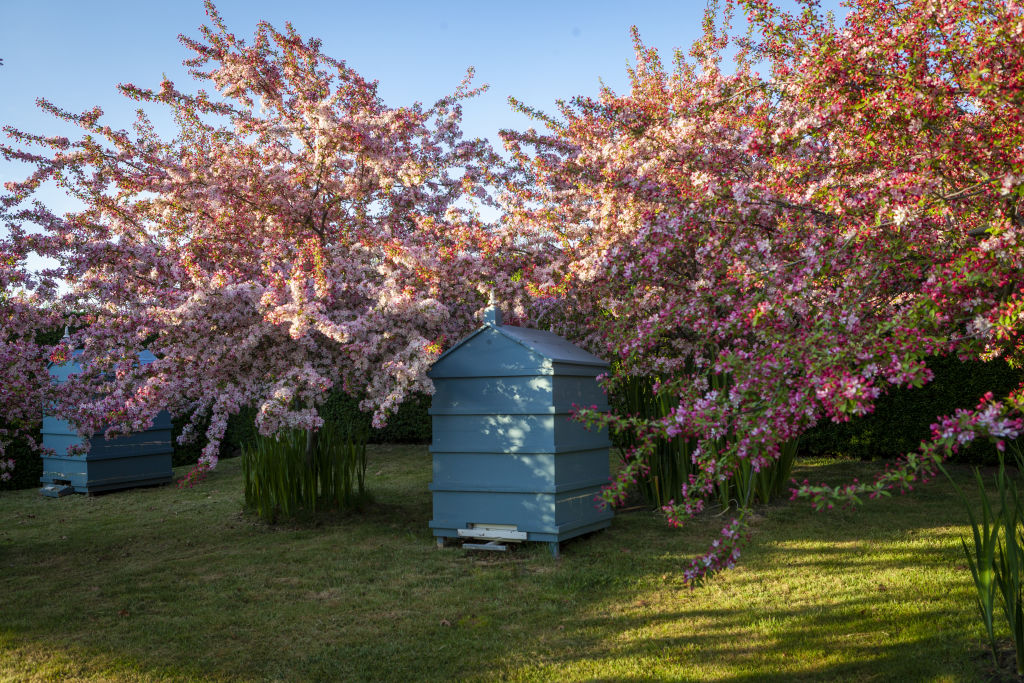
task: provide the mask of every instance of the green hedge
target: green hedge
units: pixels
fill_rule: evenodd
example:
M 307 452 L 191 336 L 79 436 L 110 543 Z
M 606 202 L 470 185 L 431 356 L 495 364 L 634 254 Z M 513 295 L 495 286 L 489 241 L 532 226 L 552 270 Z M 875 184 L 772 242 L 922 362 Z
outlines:
M 385 427 L 381 429 L 371 429 L 369 443 L 429 443 L 432 435 L 429 411 L 431 396 L 420 394 L 412 397 L 403 403 L 395 414 L 391 415 Z M 358 407 L 359 400 L 336 391 L 323 407 L 322 416 L 326 420 L 344 423 L 354 420 L 362 423 L 370 429 L 371 415 L 360 411 Z
M 963 362 L 954 357 L 934 357 L 927 362 L 935 375 L 934 380 L 920 389 L 898 389 L 879 399 L 872 414 L 839 424 L 826 419 L 802 436 L 800 442 L 801 453 L 812 455 L 843 455 L 866 459 L 891 459 L 917 449 L 921 441 L 930 439 L 931 426 L 939 416 L 951 414 L 958 408 L 973 408 L 985 391 L 992 391 L 997 399 L 1004 396 L 1024 379 L 1024 372 L 1012 369 L 1002 359 L 990 362 L 969 361 Z M 960 451 L 956 459 L 968 462 L 988 462 L 995 459 L 994 445 L 979 441 Z
M 0 490 L 12 490 L 39 487 L 42 473 L 42 461 L 39 455 L 28 447 L 24 439 L 16 439 L 6 447 L 5 458 L 13 458 L 15 462 L 15 467 L 10 480 L 0 482 Z M 40 437 L 37 429 L 34 436 L 37 441 Z
M 257 433 L 254 425 L 255 409 L 243 409 L 240 413 L 229 418 L 228 423 L 219 454 L 219 458 L 231 458 L 240 456 L 242 445 L 254 441 Z M 207 441 L 203 435 L 209 423 L 208 419 L 201 421 L 197 428 L 199 436 L 194 442 L 182 445 L 177 442 L 177 438 L 188 421 L 188 417 L 182 417 L 172 421 L 172 442 L 174 449 L 172 457 L 172 463 L 174 467 L 196 463 Z
M 844 455 L 865 459 L 876 458 L 891 459 L 916 449 L 919 442 L 930 437 L 930 426 L 939 415 L 950 414 L 957 408 L 972 408 L 983 393 L 993 391 L 997 397 L 1004 395 L 1024 380 L 1024 372 L 1011 369 L 1002 360 L 986 363 L 972 361 L 962 362 L 954 357 L 932 358 L 928 364 L 935 374 L 935 380 L 920 389 L 899 389 L 880 399 L 873 414 L 840 424 L 825 420 L 800 438 L 800 452 L 809 455 Z M 418 395 L 403 404 L 384 429 L 370 431 L 370 443 L 427 443 L 431 440 L 430 396 Z M 42 470 L 40 458 L 21 441 L 8 446 L 8 457 L 15 458 L 16 466 L 10 481 L 0 483 L 0 490 L 37 487 Z M 228 458 L 240 455 L 242 445 L 255 439 L 254 410 L 248 409 L 230 418 L 220 457 Z M 323 406 L 322 413 L 325 419 L 337 423 L 347 423 L 352 420 L 361 421 L 369 428 L 370 416 L 358 410 L 358 400 L 336 391 Z M 183 446 L 176 444 L 172 463 L 177 466 L 195 463 L 204 444 L 201 438 L 195 443 Z M 978 443 L 960 452 L 959 459 L 974 462 L 986 462 L 995 458 L 992 444 Z M 174 423 L 173 437 L 177 437 L 185 421 L 179 420 Z

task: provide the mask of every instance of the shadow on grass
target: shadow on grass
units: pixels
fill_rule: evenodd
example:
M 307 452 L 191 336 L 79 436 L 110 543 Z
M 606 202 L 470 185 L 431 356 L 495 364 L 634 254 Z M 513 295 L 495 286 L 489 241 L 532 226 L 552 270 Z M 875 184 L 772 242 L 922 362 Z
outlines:
M 681 583 L 680 573 L 728 518 L 707 515 L 680 532 L 670 531 L 656 514 L 642 511 L 620 515 L 608 531 L 566 544 L 561 561 L 552 559 L 544 545 L 526 546 L 504 555 L 435 548 L 428 528 L 430 462 L 423 448 L 371 450 L 371 485 L 377 501 L 359 515 L 338 515 L 313 526 L 266 526 L 240 511 L 240 474 L 230 462 L 204 485 L 188 491 L 146 490 L 92 499 L 41 500 L 24 492 L 0 497 L 0 677 L 33 680 L 65 678 L 128 680 L 722 680 L 976 680 L 988 667 L 959 547 L 964 515 L 941 481 L 915 496 L 874 503 L 857 512 L 814 513 L 800 503 L 761 507 L 741 567 L 692 592 Z M 817 467 L 814 474 L 863 476 L 868 467 L 845 463 Z
M 851 610 L 869 610 L 873 601 L 854 601 L 814 614 L 806 609 L 773 611 L 769 620 L 778 623 L 776 636 L 758 634 L 748 610 L 708 610 L 671 612 L 649 617 L 609 618 L 579 624 L 581 628 L 594 628 L 613 633 L 674 630 L 677 635 L 653 636 L 623 647 L 596 646 L 570 656 L 548 655 L 544 667 L 529 667 L 522 673 L 554 680 L 560 670 L 577 668 L 586 674 L 578 680 L 601 679 L 604 671 L 627 671 L 612 675 L 613 680 L 772 681 L 809 680 L 819 681 L 900 680 L 976 680 L 975 662 L 950 662 L 948 657 L 934 657 L 927 654 L 948 649 L 950 642 L 949 634 L 905 637 L 887 646 L 878 641 L 897 635 L 879 630 L 874 618 L 845 619 Z M 936 610 L 917 613 L 922 620 L 947 618 L 945 611 Z M 678 625 L 701 622 L 700 630 L 688 631 Z M 628 673 L 628 669 L 645 668 L 657 674 Z M 844 625 L 837 628 L 836 619 L 843 616 Z M 737 635 L 750 632 L 756 634 L 745 638 Z M 977 659 L 977 653 L 966 655 Z

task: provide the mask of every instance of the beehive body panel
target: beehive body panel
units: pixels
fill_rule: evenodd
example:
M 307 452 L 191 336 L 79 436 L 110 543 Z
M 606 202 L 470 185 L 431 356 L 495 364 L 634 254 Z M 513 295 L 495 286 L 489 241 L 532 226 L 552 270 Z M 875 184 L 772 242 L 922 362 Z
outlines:
M 612 518 L 613 514 L 610 508 L 606 509 L 600 500 L 601 486 L 592 486 L 581 489 L 565 492 L 559 495 L 556 501 L 556 523 L 561 533 L 571 530 L 578 531 L 582 528 L 592 529 L 595 523 L 603 522 L 607 523 Z
M 519 531 L 539 533 L 553 533 L 557 532 L 555 510 L 555 494 L 531 492 L 449 491 L 440 494 L 435 493 L 433 519 L 430 523 L 436 534 L 456 538 L 459 529 L 465 529 L 474 524 L 492 524 L 515 525 Z
M 511 377 L 491 376 L 451 378 L 437 381 L 431 403 L 431 414 L 472 414 L 483 415 L 529 413 L 549 413 L 552 405 L 552 389 L 553 377 L 524 375 Z
M 76 434 L 48 433 L 42 433 L 42 444 L 44 448 L 50 449 L 58 456 L 63 456 L 67 454 L 69 449 L 83 443 L 86 440 Z M 44 456 L 44 459 L 50 456 Z
M 599 509 L 596 499 L 600 492 L 598 487 L 554 494 L 481 491 L 447 492 L 434 496 L 434 516 L 429 524 L 436 536 L 456 538 L 460 529 L 467 529 L 474 525 L 514 525 L 518 531 L 527 532 L 529 541 L 562 541 L 609 525 L 613 514 L 610 510 Z
M 555 441 L 560 451 L 571 451 L 590 450 L 602 448 L 606 450 L 611 447 L 606 431 L 600 430 L 596 428 L 590 429 L 584 424 L 567 415 L 562 418 L 554 421 L 555 435 Z
M 449 453 L 433 452 L 433 479 L 430 488 L 436 492 L 472 490 L 480 491 L 531 492 L 554 492 L 556 484 L 555 473 L 555 458 L 553 454 L 535 453 L 517 454 L 472 452 L 468 453 Z
M 552 454 L 530 453 L 517 454 L 497 453 L 433 453 L 433 479 L 430 488 L 434 491 L 468 491 L 535 492 L 554 493 L 604 485 L 607 481 L 608 450 L 597 450 Z
M 81 368 L 78 363 L 73 358 L 60 365 L 52 365 L 49 369 L 49 373 L 51 380 L 59 384 L 65 382 L 71 375 L 79 373 Z
M 555 420 L 565 420 L 567 416 L 529 414 L 525 415 L 493 414 L 489 415 L 434 415 L 432 419 L 433 431 L 432 452 L 450 452 L 549 453 L 555 450 Z
M 78 436 L 77 432 L 67 421 L 48 415 L 44 415 L 41 430 L 42 435 L 61 435 Z
M 86 491 L 88 479 L 88 464 L 83 456 L 61 456 L 43 456 L 43 472 L 40 479 L 41 483 L 48 484 L 68 483 L 77 490 Z
M 173 450 L 171 444 L 171 429 L 162 430 L 152 429 L 143 432 L 120 436 L 113 439 L 105 439 L 102 434 L 98 434 L 92 438 L 89 452 L 86 456 L 87 460 L 96 460 L 117 459 L 138 456 L 165 454 L 171 454 Z
M 78 493 L 93 493 L 134 487 L 169 483 L 172 479 L 171 458 L 169 454 L 140 455 L 121 458 L 107 458 L 96 460 L 88 460 L 83 456 L 49 456 L 44 459 L 44 470 L 40 480 L 42 484 L 69 484 Z
M 167 453 L 139 454 L 135 453 L 121 458 L 109 458 L 97 461 L 88 461 L 88 481 L 86 487 L 89 492 L 112 490 L 147 485 L 171 483 L 173 477 L 171 469 L 171 455 Z
M 556 375 L 553 379 L 553 404 L 562 411 L 567 412 L 572 410 L 574 406 L 578 408 L 585 407 L 596 407 L 597 410 L 608 411 L 607 396 L 593 376 L 572 376 Z
M 557 463 L 555 478 L 556 488 L 560 491 L 569 491 L 584 488 L 599 488 L 608 483 L 609 475 L 609 451 L 607 447 L 562 453 L 556 455 Z

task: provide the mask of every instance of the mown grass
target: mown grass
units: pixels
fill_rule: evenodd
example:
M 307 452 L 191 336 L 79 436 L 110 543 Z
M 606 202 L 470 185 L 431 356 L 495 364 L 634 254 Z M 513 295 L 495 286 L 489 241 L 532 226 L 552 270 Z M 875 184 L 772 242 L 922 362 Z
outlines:
M 610 529 L 565 545 L 561 560 L 552 559 L 545 545 L 528 545 L 503 555 L 436 548 L 428 529 L 430 460 L 424 447 L 370 446 L 367 481 L 376 501 L 360 514 L 338 516 L 313 526 L 267 526 L 243 511 L 240 460 L 227 460 L 196 489 L 152 488 L 92 497 L 42 498 L 34 491 L 0 492 L 0 680 L 226 681 L 241 680 L 576 680 L 669 681 L 912 680 L 971 681 L 998 677 L 987 654 L 959 539 L 969 531 L 949 483 L 939 480 L 908 496 L 868 504 L 860 510 L 815 513 L 802 503 L 760 507 L 741 567 L 692 592 L 681 583 L 681 570 L 726 520 L 709 513 L 680 532 L 670 530 L 654 512 L 639 510 L 618 514 Z M 796 476 L 838 481 L 867 476 L 870 465 L 854 462 L 798 462 Z M 969 470 L 953 468 L 954 476 L 969 482 Z

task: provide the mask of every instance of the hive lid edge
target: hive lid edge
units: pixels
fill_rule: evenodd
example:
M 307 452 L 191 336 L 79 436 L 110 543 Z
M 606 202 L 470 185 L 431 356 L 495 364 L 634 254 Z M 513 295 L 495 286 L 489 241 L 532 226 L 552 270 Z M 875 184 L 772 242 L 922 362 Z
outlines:
M 498 333 L 517 344 L 553 363 L 591 367 L 606 368 L 610 367 L 608 363 L 597 356 L 577 346 L 570 341 L 550 331 L 507 325 L 484 324 L 460 340 L 438 357 L 431 365 L 435 366 L 462 346 L 486 331 L 490 330 Z

